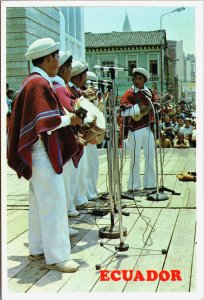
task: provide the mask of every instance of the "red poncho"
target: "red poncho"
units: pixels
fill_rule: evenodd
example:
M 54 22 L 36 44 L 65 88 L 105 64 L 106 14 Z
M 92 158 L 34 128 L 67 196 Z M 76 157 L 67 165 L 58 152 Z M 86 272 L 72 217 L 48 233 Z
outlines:
M 9 128 L 8 141 L 8 165 L 17 172 L 19 178 L 22 176 L 28 180 L 32 177 L 32 156 L 31 147 L 38 139 L 40 134 L 43 141 L 47 153 L 51 163 L 56 173 L 59 174 L 63 172 L 63 166 L 74 154 L 77 150 L 78 146 L 69 143 L 69 132 L 66 127 L 53 131 L 51 135 L 48 135 L 47 132 L 57 127 L 61 122 L 61 115 L 65 114 L 56 95 L 53 91 L 48 81 L 37 73 L 31 73 L 24 81 L 15 100 Z
M 134 131 L 149 126 L 149 124 L 153 123 L 154 119 L 153 109 L 152 108 L 145 96 L 141 91 L 139 91 L 136 93 L 134 92 L 132 88 L 129 88 L 122 97 L 121 104 L 121 105 L 126 106 L 132 106 L 136 104 L 137 104 L 141 107 L 142 106 L 149 106 L 150 108 L 149 114 L 142 117 L 143 118 L 139 121 L 132 120 L 134 119 L 130 117 L 127 117 L 126 126 L 132 131 Z M 154 97 L 152 94 L 152 100 L 154 103 Z
M 74 112 L 75 108 L 74 107 L 76 98 L 71 94 L 69 94 L 67 88 L 63 86 L 59 83 L 54 81 L 53 84 L 53 89 L 55 92 L 62 106 L 68 110 L 70 112 Z M 83 148 L 85 148 L 81 145 L 78 145 L 78 150 L 72 157 L 73 162 L 76 168 L 78 167 L 78 164 L 83 154 Z M 74 133 L 73 129 L 69 126 L 70 136 L 71 141 L 72 139 L 72 143 L 77 143 L 75 134 Z

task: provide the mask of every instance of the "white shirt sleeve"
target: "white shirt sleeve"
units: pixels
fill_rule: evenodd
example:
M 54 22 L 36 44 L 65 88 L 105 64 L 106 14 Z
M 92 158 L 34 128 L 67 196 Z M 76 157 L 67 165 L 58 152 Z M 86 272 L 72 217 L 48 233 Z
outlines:
M 139 116 L 140 114 L 140 109 L 138 104 L 135 104 L 135 105 L 128 108 L 121 112 L 121 116 L 124 117 L 126 117 L 131 116 L 129 117 Z
M 65 115 L 63 116 L 61 116 L 61 124 L 59 125 L 55 128 L 50 131 L 46 132 L 50 135 L 52 132 L 53 131 L 54 131 L 63 127 L 69 126 L 71 124 L 71 120 L 69 116 Z

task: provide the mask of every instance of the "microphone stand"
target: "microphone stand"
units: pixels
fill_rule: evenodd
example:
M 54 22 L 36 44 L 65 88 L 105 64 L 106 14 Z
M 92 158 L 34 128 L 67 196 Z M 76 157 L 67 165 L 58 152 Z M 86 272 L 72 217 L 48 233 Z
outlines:
M 174 195 L 180 195 L 182 194 L 174 191 L 174 190 L 167 188 L 164 186 L 163 173 L 163 168 L 164 158 L 162 158 L 161 149 L 161 144 L 160 139 L 161 135 L 160 134 L 160 130 L 158 130 L 159 144 L 160 159 L 161 169 L 161 185 L 159 189 L 159 191 L 163 193 L 164 191 L 172 193 Z M 158 111 L 157 114 L 157 121 L 159 121 Z
M 157 125 L 157 120 L 154 107 L 150 98 L 148 98 L 153 111 L 154 117 L 154 130 L 155 148 L 155 156 L 156 174 L 156 194 L 154 190 L 153 192 L 148 194 L 147 196 L 147 200 L 154 201 L 164 201 L 169 199 L 169 198 L 166 194 L 160 193 L 158 183 L 158 165 L 157 148 L 157 129 L 156 131 Z M 159 140 L 159 144 L 160 144 L 160 138 Z M 162 147 L 161 146 L 161 145 L 158 146 Z
M 160 180 L 161 186 L 159 188 L 159 192 L 164 195 L 164 191 L 172 193 L 174 195 L 181 195 L 181 193 L 176 192 L 173 190 L 165 187 L 164 185 L 164 181 L 163 176 L 164 178 L 163 171 L 163 160 L 164 162 L 162 155 L 161 141 L 161 137 L 159 128 L 158 127 L 158 131 L 159 147 L 160 162 L 161 176 L 161 182 Z M 157 110 L 155 115 L 155 109 L 154 111 L 154 118 L 156 114 L 156 119 L 158 125 L 159 123 L 159 111 Z M 155 192 L 156 191 L 151 191 L 153 192 L 148 193 L 147 198 L 147 200 L 151 200 L 150 197 L 151 199 Z
M 108 162 L 108 167 L 113 169 L 109 170 L 110 177 L 109 180 L 109 185 L 110 199 L 113 204 L 113 190 L 114 190 L 114 201 L 116 201 L 116 196 L 117 198 L 119 222 L 119 231 L 117 232 L 118 228 L 114 227 L 114 220 L 113 205 L 111 207 L 112 211 L 111 212 L 111 226 L 102 228 L 99 231 L 99 236 L 103 238 L 120 238 L 120 243 L 115 246 L 115 252 L 112 251 L 105 247 L 103 242 L 100 242 L 100 246 L 102 246 L 112 252 L 111 256 L 105 260 L 111 259 L 119 252 L 124 252 L 129 249 L 129 245 L 124 243 L 124 238 L 127 234 L 127 229 L 123 227 L 122 215 L 126 215 L 122 211 L 121 198 L 121 185 L 119 167 L 118 141 L 117 118 L 117 113 L 120 107 L 116 107 L 114 96 L 114 88 L 115 70 L 110 68 L 110 71 L 113 84 L 112 83 L 113 88 L 111 100 L 111 107 L 109 119 L 109 125 L 111 125 L 109 132 L 110 134 L 110 139 L 111 140 L 107 140 L 107 147 L 109 155 L 108 160 L 111 160 L 111 162 Z M 151 250 L 156 251 L 166 255 L 167 251 L 166 248 L 161 250 Z M 99 263 L 95 265 L 96 270 L 100 270 L 102 266 Z M 143 248 L 136 248 L 130 247 L 134 249 L 147 250 Z M 114 184 L 115 189 L 112 189 L 112 184 Z M 112 148 L 110 145 L 110 141 L 112 142 Z M 158 178 L 157 180 L 157 190 L 158 188 Z M 158 162 L 157 164 L 157 171 L 158 169 Z M 157 174 L 158 177 L 158 171 Z
M 127 229 L 123 225 L 122 218 L 122 214 L 130 215 L 122 212 L 121 197 L 121 187 L 119 169 L 118 139 L 117 122 L 117 113 L 118 109 L 115 102 L 115 70 L 112 68 L 110 68 L 110 72 L 112 81 L 112 92 L 109 98 L 109 129 L 110 130 L 106 129 L 106 134 L 108 134 L 107 144 L 108 166 L 109 188 L 110 209 L 111 219 L 111 225 L 107 227 L 108 226 L 99 229 L 99 236 L 103 238 L 107 238 L 111 239 L 120 238 L 120 243 L 117 247 L 117 250 L 124 251 L 128 250 L 129 246 L 124 243 L 124 238 L 127 234 Z M 115 212 L 117 212 L 119 217 L 119 226 L 114 226 L 114 210 L 113 206 L 115 206 Z M 117 198 L 117 203 L 115 202 Z

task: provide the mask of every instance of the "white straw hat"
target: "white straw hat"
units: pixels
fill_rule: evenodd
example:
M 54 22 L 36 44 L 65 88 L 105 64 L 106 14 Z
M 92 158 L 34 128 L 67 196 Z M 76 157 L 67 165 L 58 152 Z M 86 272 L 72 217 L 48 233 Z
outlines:
M 148 81 L 150 77 L 150 74 L 146 69 L 138 67 L 139 68 L 134 68 L 132 73 L 134 76 L 135 73 L 139 73 L 143 75 L 143 77 L 144 75 L 147 80 Z
M 71 57 L 71 53 L 69 51 L 63 52 L 65 51 L 59 51 L 59 65 L 61 66 Z
M 72 77 L 77 75 L 80 74 L 86 70 L 88 71 L 88 64 L 86 62 L 78 61 L 73 61 L 72 66 Z
M 29 60 L 33 60 L 38 58 L 43 57 L 52 53 L 60 49 L 60 43 L 58 42 L 56 43 L 53 39 L 49 38 L 42 38 L 40 39 L 39 39 L 34 42 L 29 46 L 28 51 L 25 55 L 28 61 Z
M 87 80 L 97 81 L 98 79 L 98 78 L 94 72 L 88 71 L 87 74 Z

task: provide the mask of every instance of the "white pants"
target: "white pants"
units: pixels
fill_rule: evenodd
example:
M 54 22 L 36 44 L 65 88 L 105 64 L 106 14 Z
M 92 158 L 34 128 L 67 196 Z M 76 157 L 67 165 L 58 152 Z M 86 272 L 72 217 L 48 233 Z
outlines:
M 56 174 L 50 162 L 43 144 L 40 140 L 33 145 L 32 156 L 32 177 L 29 184 L 30 201 L 29 202 L 29 250 L 31 254 L 39 254 L 44 253 L 47 264 L 51 264 L 65 261 L 70 259 L 70 250 L 71 252 L 69 233 L 67 211 L 66 195 L 65 192 L 64 179 L 62 174 Z
M 98 193 L 97 189 L 97 185 L 99 169 L 99 161 L 98 154 L 97 145 L 88 144 L 87 147 L 87 161 L 88 173 L 87 190 L 87 194 L 88 200 L 90 200 L 96 198 Z
M 71 194 L 70 188 L 71 172 L 72 166 L 71 168 L 72 160 L 68 161 L 64 166 L 63 171 L 64 183 L 65 187 L 65 191 L 67 202 L 67 212 L 68 210 L 68 209 L 70 205 L 70 196 L 71 198 L 70 194 Z
M 145 166 L 144 170 L 143 187 L 146 188 L 151 188 L 156 186 L 156 181 L 154 167 L 155 147 L 154 136 L 149 126 L 144 128 L 140 129 L 133 132 L 129 131 L 128 134 L 128 140 L 130 155 L 130 171 L 128 183 L 128 190 L 141 189 L 140 166 L 140 156 L 141 148 L 143 147 L 144 152 Z
M 87 150 L 85 146 L 84 148 L 84 152 L 79 162 L 78 167 L 76 169 L 72 161 L 71 164 L 71 168 L 70 189 L 70 198 L 69 211 L 73 211 L 75 208 L 75 206 L 79 206 L 87 202 L 88 201 L 87 194 L 87 181 L 88 177 L 87 162 Z

